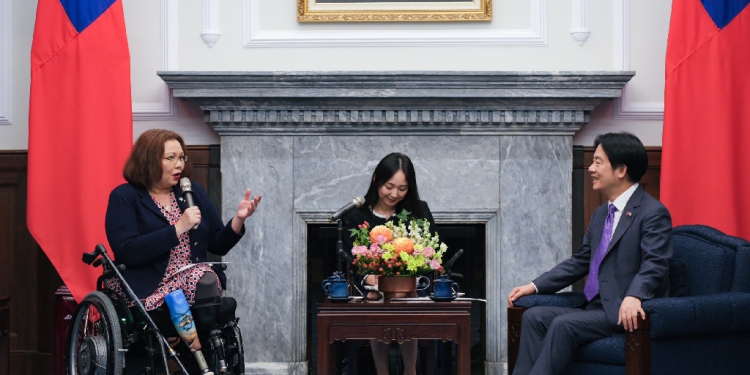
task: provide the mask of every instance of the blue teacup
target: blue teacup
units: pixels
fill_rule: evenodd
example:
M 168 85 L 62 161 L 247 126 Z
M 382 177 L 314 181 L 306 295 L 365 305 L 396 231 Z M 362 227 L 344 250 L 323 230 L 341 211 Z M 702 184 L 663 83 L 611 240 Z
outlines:
M 459 290 L 459 285 L 446 277 L 442 277 L 439 279 L 434 281 L 434 298 L 443 299 L 451 299 L 456 298 Z
M 348 282 L 344 279 L 325 279 L 322 284 L 322 286 L 325 292 L 330 298 L 337 299 L 349 298 Z

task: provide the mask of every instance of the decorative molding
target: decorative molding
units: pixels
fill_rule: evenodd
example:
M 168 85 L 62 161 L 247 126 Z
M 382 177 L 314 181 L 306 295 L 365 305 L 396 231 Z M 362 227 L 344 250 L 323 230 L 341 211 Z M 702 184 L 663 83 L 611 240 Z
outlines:
M 218 41 L 221 35 L 221 32 L 219 28 L 219 0 L 203 0 L 202 3 L 203 11 L 201 36 L 203 40 L 208 46 L 210 48 Z
M 239 134 L 266 135 L 324 135 L 345 134 L 382 135 L 384 131 L 389 134 L 410 135 L 426 134 L 435 135 L 477 134 L 486 135 L 557 134 L 572 135 L 589 121 L 589 112 L 582 110 L 479 110 L 473 109 L 449 110 L 441 109 L 329 110 L 325 108 L 316 109 L 268 110 L 258 109 L 240 110 L 203 107 L 205 114 L 205 121 L 222 135 Z
M 614 0 L 613 5 L 613 70 L 629 70 L 631 62 L 631 0 Z M 618 119 L 655 120 L 663 120 L 664 110 L 664 102 L 636 102 L 631 100 L 631 93 L 627 85 L 623 88 L 622 97 L 614 101 L 613 118 Z
M 525 46 L 547 46 L 547 0 L 531 0 L 531 27 L 526 29 L 475 30 L 465 29 L 435 30 L 350 30 L 346 31 L 326 30 L 301 30 L 265 31 L 260 29 L 260 0 L 243 0 L 243 20 L 244 48 L 295 47 L 338 47 L 387 46 L 497 46 L 502 45 Z
M 589 6 L 589 0 L 573 0 L 572 7 L 572 28 L 570 32 L 573 39 L 577 42 L 579 46 L 582 46 L 589 37 L 591 32 L 588 22 Z
M 12 1 L 8 0 L 4 0 L 0 2 L 0 125 L 8 125 L 12 124 L 12 101 L 13 97 L 12 92 L 13 87 L 12 70 Z
M 173 89 L 174 96 L 198 104 L 205 113 L 205 121 L 222 135 L 344 135 L 349 134 L 368 135 L 396 134 L 405 135 L 427 134 L 434 135 L 571 135 L 589 121 L 589 112 L 602 100 L 620 97 L 623 85 L 633 76 L 632 72 L 415 72 L 159 72 L 160 77 Z
M 160 69 L 164 71 L 173 71 L 178 69 L 178 0 L 161 0 L 160 43 L 161 50 L 160 63 Z M 133 121 L 169 121 L 177 119 L 177 111 L 176 100 L 172 95 L 171 89 L 165 84 L 160 88 L 160 94 L 161 98 L 159 103 L 133 103 Z

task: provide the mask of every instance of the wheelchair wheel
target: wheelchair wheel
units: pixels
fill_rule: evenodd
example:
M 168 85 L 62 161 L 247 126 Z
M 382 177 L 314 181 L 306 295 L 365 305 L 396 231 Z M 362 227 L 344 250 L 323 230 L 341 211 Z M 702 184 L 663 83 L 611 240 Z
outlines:
M 122 349 L 122 338 L 120 324 L 114 306 L 104 293 L 96 291 L 87 295 L 76 310 L 68 332 L 66 354 L 66 369 L 68 375 L 123 375 L 125 355 Z
M 236 375 L 245 373 L 244 351 L 240 329 L 236 321 L 233 321 L 226 325 L 223 329 L 224 336 L 226 340 L 226 356 L 228 369 L 232 374 Z

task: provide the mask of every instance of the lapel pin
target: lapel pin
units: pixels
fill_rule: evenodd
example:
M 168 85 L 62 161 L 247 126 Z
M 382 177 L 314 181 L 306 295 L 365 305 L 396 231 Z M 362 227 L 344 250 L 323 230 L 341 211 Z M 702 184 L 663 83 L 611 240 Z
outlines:
M 627 213 L 626 211 L 626 216 L 631 217 L 632 216 L 632 212 L 628 211 Z
M 182 201 L 183 201 L 183 197 L 180 197 L 179 200 Z M 628 216 L 630 216 L 630 214 L 628 211 Z

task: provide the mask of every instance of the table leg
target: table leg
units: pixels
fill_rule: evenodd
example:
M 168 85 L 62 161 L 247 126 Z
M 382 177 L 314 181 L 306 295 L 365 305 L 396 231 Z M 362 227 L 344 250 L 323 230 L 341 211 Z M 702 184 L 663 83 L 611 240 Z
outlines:
M 457 346 L 458 353 L 458 373 L 461 375 L 470 375 L 471 371 L 471 360 L 470 356 L 471 340 L 470 330 L 471 326 L 470 317 L 463 319 L 463 324 L 459 324 L 460 336 L 460 341 Z

